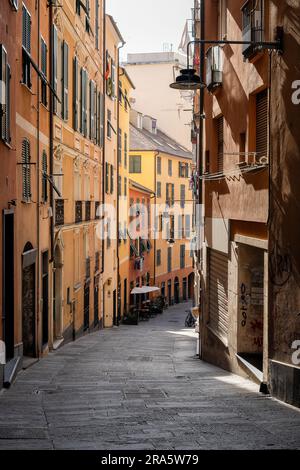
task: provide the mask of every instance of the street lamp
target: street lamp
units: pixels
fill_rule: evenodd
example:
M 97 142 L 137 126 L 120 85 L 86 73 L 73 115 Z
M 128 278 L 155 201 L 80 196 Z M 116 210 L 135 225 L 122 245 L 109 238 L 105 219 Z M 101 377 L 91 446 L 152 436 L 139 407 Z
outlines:
M 203 82 L 201 77 L 196 74 L 196 70 L 190 67 L 190 48 L 192 44 L 209 45 L 246 45 L 253 46 L 258 48 L 272 50 L 276 50 L 280 53 L 284 52 L 283 51 L 283 28 L 277 26 L 276 33 L 276 40 L 272 42 L 241 41 L 219 40 L 194 40 L 189 42 L 187 46 L 187 69 L 180 70 L 180 75 L 177 77 L 175 82 L 169 85 L 171 88 L 179 90 L 194 90 L 206 88 L 206 84 Z

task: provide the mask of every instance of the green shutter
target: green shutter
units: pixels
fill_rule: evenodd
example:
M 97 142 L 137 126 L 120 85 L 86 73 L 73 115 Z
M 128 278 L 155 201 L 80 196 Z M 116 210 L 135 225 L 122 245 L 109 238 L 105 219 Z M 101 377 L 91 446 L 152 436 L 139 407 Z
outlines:
M 73 127 L 75 131 L 78 131 L 78 124 L 79 118 L 78 120 L 79 114 L 79 83 L 78 76 L 79 68 L 78 59 L 79 58 L 75 57 L 73 63 Z
M 57 93 L 58 83 L 58 40 L 57 29 L 55 25 L 53 25 L 52 30 L 53 51 L 52 60 L 52 86 L 55 92 Z M 53 96 L 53 100 L 54 112 L 57 112 L 57 100 L 54 94 Z
M 23 196 L 23 200 L 29 202 L 31 198 L 31 180 L 30 159 L 30 144 L 28 140 L 24 139 L 22 143 L 22 184 Z
M 68 94 L 69 96 L 68 89 L 69 88 L 68 81 L 68 63 L 69 51 L 68 44 L 64 41 L 63 40 L 62 49 L 62 70 L 63 74 L 62 79 L 62 116 L 64 120 L 68 120 Z

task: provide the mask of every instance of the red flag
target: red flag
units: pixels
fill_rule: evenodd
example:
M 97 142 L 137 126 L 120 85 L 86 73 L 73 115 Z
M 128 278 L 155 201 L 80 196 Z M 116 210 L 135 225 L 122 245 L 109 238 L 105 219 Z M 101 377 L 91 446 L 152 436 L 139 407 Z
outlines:
M 106 63 L 106 67 L 105 80 L 109 80 L 108 79 L 110 75 L 110 69 L 109 60 L 107 60 Z

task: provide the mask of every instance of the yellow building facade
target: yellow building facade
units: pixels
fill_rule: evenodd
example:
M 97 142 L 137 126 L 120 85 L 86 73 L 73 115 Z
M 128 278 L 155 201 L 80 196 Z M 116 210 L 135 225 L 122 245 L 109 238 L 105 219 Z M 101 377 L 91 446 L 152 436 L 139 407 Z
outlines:
M 145 116 L 136 111 L 132 111 L 131 116 L 130 141 L 129 174 L 131 179 L 152 190 L 156 194 L 152 201 L 152 241 L 155 253 L 154 259 L 153 280 L 155 285 L 160 287 L 162 295 L 166 298 L 169 304 L 178 303 L 192 298 L 194 285 L 193 262 L 190 256 L 190 244 L 192 236 L 192 218 L 193 210 L 192 191 L 190 187 L 190 168 L 192 161 L 191 153 L 158 129 L 156 120 L 149 116 Z M 157 205 L 155 211 L 153 205 Z
M 54 99 L 53 146 L 53 179 L 56 186 L 54 208 L 54 264 L 52 282 L 53 304 L 53 320 L 52 331 L 54 347 L 58 347 L 62 342 L 74 339 L 84 333 L 103 325 L 101 287 L 102 256 L 103 246 L 96 233 L 98 219 L 97 212 L 102 199 L 102 192 L 104 133 L 104 82 L 103 77 L 105 69 L 103 57 L 104 45 L 104 10 L 102 1 L 90 2 L 86 9 L 81 2 L 64 2 L 62 7 L 54 9 L 52 36 L 52 82 L 58 99 Z

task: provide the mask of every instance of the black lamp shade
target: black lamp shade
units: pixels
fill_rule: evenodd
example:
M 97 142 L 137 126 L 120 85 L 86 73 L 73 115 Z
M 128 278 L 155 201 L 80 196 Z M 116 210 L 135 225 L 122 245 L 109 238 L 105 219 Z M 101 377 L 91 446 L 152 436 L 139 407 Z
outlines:
M 206 86 L 201 80 L 201 78 L 196 74 L 196 70 L 194 69 L 184 69 L 180 71 L 180 75 L 177 77 L 176 82 L 171 84 L 170 87 L 174 89 L 183 90 L 195 90 L 199 89 L 207 87 Z

